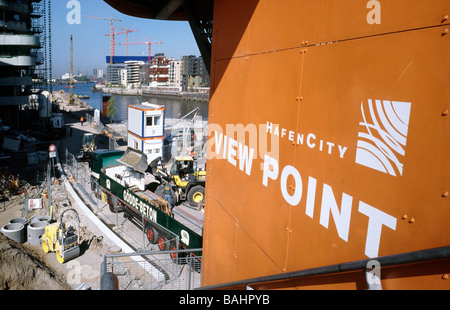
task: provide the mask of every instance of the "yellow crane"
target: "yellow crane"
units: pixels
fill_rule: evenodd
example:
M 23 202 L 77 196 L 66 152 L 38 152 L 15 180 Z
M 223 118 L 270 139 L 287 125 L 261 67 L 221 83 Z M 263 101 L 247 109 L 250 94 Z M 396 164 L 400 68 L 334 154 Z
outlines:
M 70 38 L 70 65 L 69 84 L 69 105 L 73 104 L 74 103 L 73 96 L 73 55 L 73 36 L 71 33 Z

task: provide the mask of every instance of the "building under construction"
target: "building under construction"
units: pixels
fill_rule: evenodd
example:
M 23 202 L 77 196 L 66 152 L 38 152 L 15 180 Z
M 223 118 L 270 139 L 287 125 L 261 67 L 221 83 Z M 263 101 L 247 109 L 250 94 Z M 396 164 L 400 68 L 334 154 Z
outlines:
M 0 96 L 0 116 L 3 125 L 2 129 L 29 129 L 30 124 L 39 124 L 39 94 L 43 91 L 51 92 L 52 69 L 51 62 L 51 0 L 5 0 L 0 2 Z

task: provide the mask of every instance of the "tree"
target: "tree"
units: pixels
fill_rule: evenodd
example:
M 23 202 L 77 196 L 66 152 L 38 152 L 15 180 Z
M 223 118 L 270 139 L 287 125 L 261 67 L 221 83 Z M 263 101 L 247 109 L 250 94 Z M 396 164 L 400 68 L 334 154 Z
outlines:
M 107 114 L 110 118 L 110 123 L 114 122 L 113 121 L 113 119 L 117 114 L 118 110 L 116 106 L 116 104 L 115 97 L 111 97 L 108 101 L 107 108 Z

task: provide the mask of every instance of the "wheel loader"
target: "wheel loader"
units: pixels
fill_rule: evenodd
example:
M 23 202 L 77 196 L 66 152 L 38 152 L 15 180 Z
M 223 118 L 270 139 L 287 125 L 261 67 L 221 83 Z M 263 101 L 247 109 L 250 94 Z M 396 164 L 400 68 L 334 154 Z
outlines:
M 45 227 L 45 231 L 42 237 L 42 246 L 45 253 L 52 252 L 56 252 L 57 259 L 61 264 L 79 256 L 80 254 L 80 223 L 78 213 L 73 209 L 67 209 L 61 214 L 59 224 L 58 222 L 50 224 Z M 77 231 L 71 226 L 67 226 L 63 221 L 63 216 L 67 211 L 72 211 L 75 213 L 77 220 Z
M 163 191 L 164 185 L 172 181 L 173 187 L 176 193 L 176 203 L 180 203 L 186 201 L 193 205 L 198 205 L 198 203 L 204 203 L 206 176 L 206 171 L 198 169 L 196 160 L 190 156 L 175 157 L 169 173 L 164 168 L 160 168 L 161 165 L 158 165 L 158 161 L 160 161 L 161 157 L 154 160 L 150 165 L 152 173 L 161 184 L 154 192 L 163 197 Z
M 79 154 L 76 158 L 80 161 L 84 161 L 88 162 L 92 160 L 92 157 L 94 152 L 96 148 L 94 136 L 92 133 L 87 133 L 82 136 L 81 147 L 81 149 Z

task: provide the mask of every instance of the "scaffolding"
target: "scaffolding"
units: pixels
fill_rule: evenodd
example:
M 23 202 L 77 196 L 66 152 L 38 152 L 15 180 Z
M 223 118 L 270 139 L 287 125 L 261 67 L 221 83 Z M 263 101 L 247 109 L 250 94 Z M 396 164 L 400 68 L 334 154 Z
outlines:
M 53 89 L 52 84 L 52 46 L 51 7 L 51 0 L 42 0 L 40 1 L 35 1 L 31 2 L 32 7 L 31 20 L 31 33 L 40 38 L 40 48 L 33 49 L 32 53 L 36 56 L 36 65 L 32 74 L 33 82 L 33 88 L 35 93 L 38 93 L 42 91 L 48 91 L 51 93 Z

